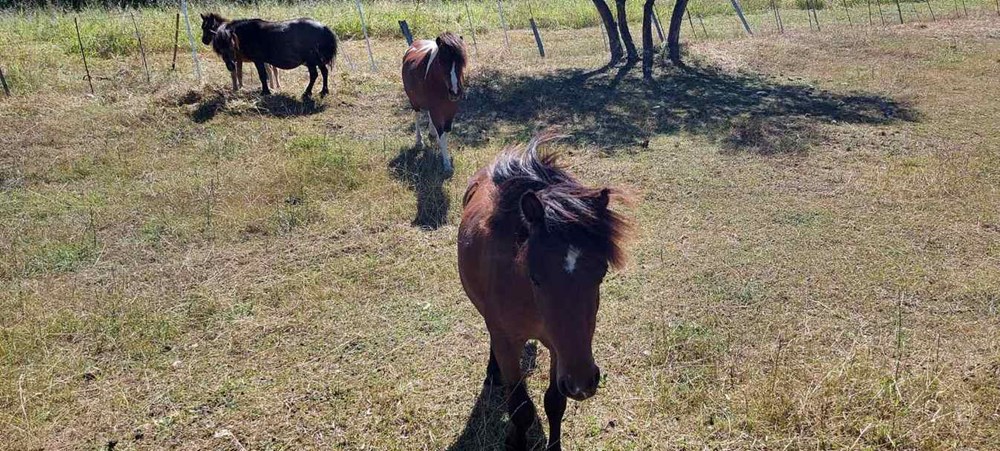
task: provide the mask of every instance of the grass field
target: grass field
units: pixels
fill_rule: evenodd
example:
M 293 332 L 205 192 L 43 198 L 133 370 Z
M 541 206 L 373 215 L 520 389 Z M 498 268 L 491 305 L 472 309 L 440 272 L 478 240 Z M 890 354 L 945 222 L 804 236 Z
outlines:
M 481 391 L 489 345 L 482 321 L 462 292 L 455 262 L 456 231 L 466 179 L 507 144 L 522 142 L 542 127 L 555 126 L 572 136 L 554 147 L 587 183 L 623 186 L 639 201 L 625 210 L 637 223 L 628 266 L 605 281 L 594 352 L 608 380 L 596 398 L 569 406 L 562 438 L 566 449 L 784 448 L 989 449 L 1000 441 L 1000 135 L 995 126 L 1000 113 L 1000 20 L 979 9 L 972 17 L 876 28 L 837 26 L 810 33 L 804 21 L 785 34 L 738 40 L 722 17 L 705 17 L 710 35 L 687 46 L 689 70 L 658 66 L 654 83 L 642 82 L 638 69 L 595 71 L 606 61 L 597 28 L 547 28 L 548 59 L 537 58 L 529 30 L 512 31 L 512 51 L 503 53 L 501 34 L 484 27 L 470 72 L 469 93 L 452 140 L 456 174 L 445 179 L 432 155 L 412 150 L 412 123 L 396 73 L 403 45 L 385 33 L 372 42 L 379 71 L 367 71 L 363 40 L 344 43 L 357 69 L 339 61 L 333 96 L 311 105 L 298 101 L 306 71 L 284 71 L 282 93 L 262 100 L 249 76 L 246 91 L 233 94 L 222 63 L 201 47 L 205 86 L 195 84 L 190 56 L 182 46 L 176 73 L 169 72 L 170 45 L 152 44 L 150 84 L 133 49 L 89 57 L 97 96 L 89 96 L 78 60 L 60 35 L 30 35 L 45 18 L 3 15 L 4 60 L 16 96 L 0 100 L 0 449 L 498 449 L 504 426 L 499 394 Z M 548 374 L 538 370 L 528 381 L 539 405 Z M 549 352 L 539 349 L 536 365 L 545 369 Z

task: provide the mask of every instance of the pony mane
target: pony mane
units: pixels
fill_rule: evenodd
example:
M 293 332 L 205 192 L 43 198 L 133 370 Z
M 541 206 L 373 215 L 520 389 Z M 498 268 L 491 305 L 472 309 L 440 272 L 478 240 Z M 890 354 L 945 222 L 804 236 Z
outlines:
M 438 48 L 438 52 L 442 58 L 441 62 L 449 66 L 452 62 L 456 64 L 461 68 L 466 67 L 467 61 L 467 56 L 464 44 L 461 38 L 453 33 L 449 32 L 445 32 L 437 37 L 436 41 Z
M 213 12 L 203 15 L 203 19 L 212 19 L 216 23 L 220 25 L 230 21 L 224 18 L 221 14 Z
M 527 236 L 527 225 L 520 212 L 520 199 L 526 193 L 533 190 L 544 208 L 545 233 L 557 235 L 571 243 L 579 243 L 602 252 L 610 266 L 618 268 L 625 263 L 625 254 L 622 247 L 631 226 L 626 219 L 618 213 L 600 205 L 599 199 L 604 195 L 609 196 L 609 200 L 627 200 L 623 193 L 615 189 L 586 187 L 574 179 L 559 162 L 559 155 L 555 153 L 539 154 L 537 146 L 562 137 L 551 133 L 544 133 L 535 137 L 524 147 L 513 146 L 504 149 L 495 160 L 490 170 L 490 176 L 497 189 L 495 193 L 496 213 L 493 220 L 499 223 L 515 216 L 523 228 L 518 235 Z

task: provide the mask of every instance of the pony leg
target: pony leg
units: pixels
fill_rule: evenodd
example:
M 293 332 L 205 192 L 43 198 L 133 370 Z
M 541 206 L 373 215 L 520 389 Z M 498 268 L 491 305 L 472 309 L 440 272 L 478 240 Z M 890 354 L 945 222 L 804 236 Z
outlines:
M 259 62 L 254 62 L 255 66 L 258 72 L 258 74 L 262 87 L 262 95 L 270 95 L 271 93 L 268 86 L 268 78 L 267 69 L 265 63 Z
M 567 402 L 567 398 L 559 392 L 557 384 L 557 356 L 553 353 L 550 363 L 550 381 L 544 397 L 544 408 L 549 425 L 548 443 L 545 450 L 561 451 L 561 424 Z
M 484 385 L 489 386 L 493 386 L 502 385 L 502 379 L 499 366 L 496 360 L 492 346 L 491 345 L 489 360 L 486 372 L 486 376 L 484 381 Z
M 276 90 L 280 89 L 280 83 L 278 77 L 278 71 L 276 67 L 268 63 L 266 66 L 268 70 L 269 80 L 269 88 Z
M 424 147 L 423 139 L 420 127 L 420 112 L 416 110 L 415 115 L 415 124 L 416 142 L 415 147 L 419 149 Z
M 316 66 L 310 65 L 307 67 L 309 72 L 310 80 L 302 97 L 306 99 L 310 98 L 312 93 L 312 89 L 317 78 L 318 74 Z
M 321 98 L 326 96 L 329 92 L 328 87 L 328 67 L 324 64 L 320 64 L 319 69 L 322 76 L 323 81 L 323 85 L 322 89 L 320 93 Z
M 428 125 L 432 134 L 428 135 L 431 136 L 436 140 L 439 138 L 437 129 L 434 125 L 433 119 L 432 119 L 430 111 L 428 109 L 427 114 Z
M 240 62 L 237 62 L 234 70 L 230 72 L 232 85 L 232 88 L 234 92 L 238 90 L 239 86 L 238 85 L 238 80 L 240 69 Z
M 439 132 L 438 138 L 438 142 L 442 159 L 443 165 L 445 171 L 451 173 L 453 169 L 451 161 L 447 148 L 447 132 Z
M 524 341 L 504 339 L 496 339 L 491 332 L 491 344 L 504 384 L 508 390 L 507 405 L 508 414 L 513 425 L 513 429 L 506 438 L 506 448 L 516 450 L 527 450 L 527 432 L 536 419 L 536 410 L 527 392 L 526 385 L 521 372 L 520 363 L 524 345 Z

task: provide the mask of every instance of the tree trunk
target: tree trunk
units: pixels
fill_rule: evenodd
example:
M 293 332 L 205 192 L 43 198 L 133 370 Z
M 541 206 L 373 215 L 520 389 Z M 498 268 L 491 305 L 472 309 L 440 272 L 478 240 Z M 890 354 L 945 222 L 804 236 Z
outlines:
M 652 22 L 655 0 L 645 0 L 643 11 L 642 34 L 643 58 L 643 75 L 645 79 L 652 79 L 653 60 L 655 56 L 655 52 L 652 35 Z
M 627 52 L 628 61 L 638 61 L 638 54 L 628 26 L 626 7 L 626 0 L 615 0 L 616 2 L 618 23 L 621 37 Z
M 611 64 L 615 63 L 622 59 L 623 55 L 623 50 L 621 46 L 621 42 L 616 24 L 614 18 L 610 9 L 604 0 L 592 0 L 601 18 L 608 36 L 609 45 L 611 54 Z
M 675 4 L 671 17 L 667 41 L 668 47 L 668 55 L 671 61 L 676 65 L 683 66 L 681 59 L 679 42 L 681 27 L 688 0 L 677 0 Z

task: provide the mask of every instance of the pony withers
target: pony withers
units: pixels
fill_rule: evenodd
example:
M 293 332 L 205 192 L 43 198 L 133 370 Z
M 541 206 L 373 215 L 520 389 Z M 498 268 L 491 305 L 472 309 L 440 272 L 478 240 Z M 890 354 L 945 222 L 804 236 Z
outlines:
M 217 29 L 211 41 L 213 49 L 223 60 L 230 72 L 235 71 L 238 58 L 243 57 L 255 64 L 262 86 L 262 94 L 269 95 L 268 76 L 265 65 L 269 64 L 277 68 L 289 70 L 304 64 L 309 72 L 310 80 L 303 95 L 307 100 L 311 95 L 319 71 L 323 77 L 323 85 L 320 95 L 324 96 L 329 93 L 328 84 L 328 74 L 334 63 L 338 45 L 336 36 L 329 28 L 314 20 L 305 18 L 281 22 L 271 22 L 258 19 L 246 19 L 230 21 Z
M 405 92 L 415 113 L 416 148 L 424 147 L 420 124 L 420 112 L 427 111 L 431 129 L 437 139 L 445 171 L 452 172 L 452 165 L 447 149 L 447 134 L 451 131 L 454 118 L 458 110 L 458 103 L 464 92 L 464 73 L 467 61 L 465 46 L 461 38 L 449 32 L 445 32 L 433 40 L 417 40 L 404 53 L 402 68 L 402 79 Z
M 215 12 L 208 14 L 201 14 L 202 22 L 202 43 L 206 45 L 210 45 L 214 36 L 220 28 L 231 22 Z M 236 64 L 236 69 L 231 74 L 234 92 L 243 87 L 243 62 L 252 62 L 246 56 L 238 52 L 235 54 Z M 268 80 L 269 88 L 274 89 L 280 89 L 280 82 L 277 69 L 273 66 L 269 64 L 265 64 L 265 68 L 268 73 Z
M 601 373 L 593 358 L 592 345 L 600 297 L 599 289 L 609 267 L 618 267 L 625 261 L 622 246 L 629 225 L 624 218 L 609 208 L 610 201 L 623 198 L 615 189 L 584 187 L 558 164 L 555 154 L 540 156 L 536 148 L 552 136 L 533 139 L 525 148 L 510 148 L 502 152 L 492 164 L 479 170 L 471 179 L 463 200 L 464 209 L 458 233 L 458 263 L 461 280 L 466 293 L 484 319 L 490 335 L 490 354 L 485 384 L 503 384 L 507 390 L 507 408 L 513 428 L 507 437 L 508 449 L 527 449 L 526 433 L 537 415 L 522 380 L 520 360 L 524 345 L 528 339 L 537 339 L 551 351 L 550 380 L 543 400 L 549 425 L 548 450 L 560 449 L 561 424 L 567 397 L 581 401 L 596 394 Z

